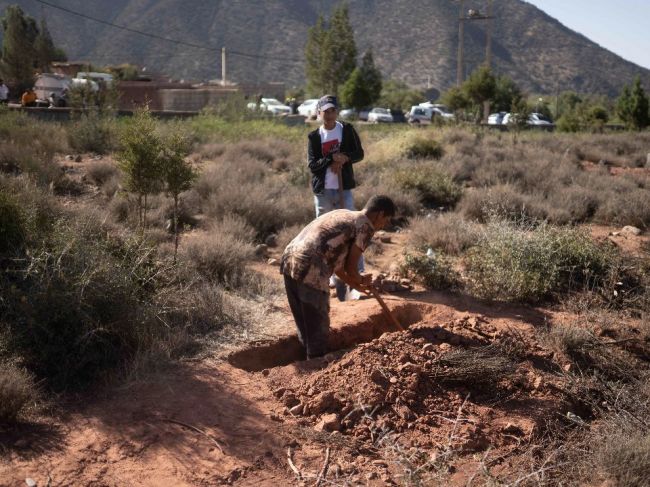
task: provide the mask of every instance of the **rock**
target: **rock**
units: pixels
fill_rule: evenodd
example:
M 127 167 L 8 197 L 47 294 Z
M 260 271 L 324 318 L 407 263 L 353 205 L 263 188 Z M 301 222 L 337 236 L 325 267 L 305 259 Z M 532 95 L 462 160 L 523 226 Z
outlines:
M 396 377 L 391 377 L 389 381 L 390 381 L 391 384 L 397 384 L 398 380 Z
M 273 393 L 274 396 L 279 399 L 280 398 L 284 395 L 287 389 L 282 387 L 279 388 L 274 390 Z
M 400 418 L 406 421 L 411 421 L 417 418 L 411 409 L 404 405 L 401 405 L 399 406 L 394 407 L 395 411 Z
M 382 468 L 388 468 L 388 463 L 382 460 L 374 460 L 370 463 L 372 463 L 372 465 Z
M 74 156 L 70 155 L 66 155 L 65 158 L 65 159 L 69 161 L 73 161 L 74 160 Z
M 572 366 L 571 364 L 567 364 L 562 367 L 565 372 L 569 372 L 571 370 Z
M 276 247 L 277 245 L 277 235 L 273 234 L 271 234 L 266 238 L 264 243 L 269 247 Z
M 629 226 L 629 225 L 622 228 L 621 232 L 627 234 L 635 236 L 639 236 L 642 232 L 639 228 L 632 226 Z
M 431 343 L 427 343 L 422 347 L 422 351 L 425 352 L 433 352 L 435 349 L 434 345 Z
M 304 411 L 304 407 L 303 404 L 300 403 L 294 406 L 289 409 L 290 413 L 294 415 L 302 415 Z
M 339 418 L 335 413 L 322 415 L 320 420 L 314 428 L 318 431 L 324 431 L 331 432 L 340 430 L 341 424 Z
M 275 266 L 279 265 L 279 261 L 277 259 L 273 258 L 269 258 L 267 261 L 267 264 L 273 266 Z
M 309 409 L 312 414 L 320 414 L 327 411 L 335 410 L 340 408 L 340 401 L 335 397 L 334 393 L 330 391 L 326 391 L 319 394 L 315 397 L 309 402 Z
M 420 374 L 422 370 L 420 366 L 415 364 L 411 362 L 408 362 L 398 367 L 399 372 L 403 372 Z
M 290 408 L 294 407 L 295 405 L 300 403 L 300 402 L 293 393 L 286 393 L 282 398 L 282 403 L 286 406 Z
M 541 386 L 543 382 L 542 378 L 541 376 L 537 376 L 534 380 L 533 385 L 534 389 L 539 389 Z
M 25 481 L 26 485 L 30 487 L 35 487 L 37 486 L 37 482 L 31 478 L 26 478 Z
M 255 247 L 254 252 L 257 257 L 267 257 L 268 251 L 268 246 L 264 244 L 260 244 Z
M 386 380 L 384 376 L 378 369 L 374 369 L 370 375 L 370 379 L 375 383 L 379 385 L 385 384 Z
M 74 157 L 74 161 L 78 163 L 82 162 L 82 157 L 81 155 L 77 155 Z

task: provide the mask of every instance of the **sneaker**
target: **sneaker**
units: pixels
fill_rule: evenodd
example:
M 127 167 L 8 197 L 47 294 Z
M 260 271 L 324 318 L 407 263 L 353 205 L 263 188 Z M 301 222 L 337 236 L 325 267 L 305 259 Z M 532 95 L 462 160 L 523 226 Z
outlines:
M 349 300 L 360 300 L 362 296 L 362 293 L 355 289 L 350 289 L 347 298 Z
M 336 278 L 333 274 L 329 279 L 329 288 L 333 289 L 334 288 L 336 287 Z

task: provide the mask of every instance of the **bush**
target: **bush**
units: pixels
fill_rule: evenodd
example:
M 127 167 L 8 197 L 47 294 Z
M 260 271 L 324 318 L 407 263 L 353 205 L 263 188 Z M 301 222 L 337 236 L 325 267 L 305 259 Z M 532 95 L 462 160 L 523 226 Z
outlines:
M 444 151 L 440 143 L 436 140 L 423 138 L 417 138 L 410 143 L 406 150 L 405 156 L 410 159 L 440 159 L 444 156 Z
M 463 252 L 469 248 L 477 241 L 479 234 L 479 225 L 465 220 L 458 213 L 445 213 L 435 217 L 420 218 L 415 218 L 410 222 L 409 229 L 409 244 L 417 248 L 429 248 L 442 250 L 445 254 L 457 255 Z
M 28 372 L 11 364 L 5 363 L 0 363 L 0 424 L 13 422 L 26 410 L 28 406 L 36 401 L 38 394 L 33 378 Z
M 22 210 L 18 204 L 8 193 L 2 192 L 0 195 L 0 252 L 6 252 L 15 249 L 23 243 L 25 232 L 25 217 Z
M 603 438 L 603 442 L 598 449 L 598 459 L 603 468 L 616 483 L 619 487 L 639 487 L 647 484 L 650 474 L 650 435 L 640 430 L 631 430 L 625 427 L 626 431 L 619 430 Z
M 100 226 L 96 215 L 88 214 L 55 221 L 48 238 L 42 243 L 31 247 L 28 259 L 16 262 L 4 271 L 0 283 L 3 297 L 2 311 L 7 329 L 7 353 L 13 357 L 20 357 L 23 364 L 39 378 L 46 379 L 49 387 L 60 390 L 82 386 L 101 378 L 110 370 L 122 365 L 139 350 L 146 348 L 162 326 L 152 319 L 155 308 L 152 304 L 158 270 L 152 250 L 141 241 L 127 238 L 108 237 L 106 229 Z
M 512 221 L 529 220 L 542 220 L 546 218 L 547 214 L 544 208 L 539 205 L 531 196 L 522 194 L 510 185 L 501 185 L 487 188 L 476 188 L 470 191 L 466 191 L 459 205 L 459 210 L 464 217 L 482 222 L 486 222 L 495 217 Z
M 427 288 L 440 290 L 458 287 L 460 280 L 458 273 L 453 269 L 452 264 L 448 257 L 441 253 L 425 254 L 406 252 L 404 255 L 404 260 L 400 267 L 400 274 L 411 277 L 426 286 Z
M 224 284 L 238 288 L 240 280 L 244 273 L 246 265 L 254 256 L 253 247 L 248 243 L 228 233 L 216 231 L 188 238 L 180 252 L 179 258 L 185 265 L 194 270 L 210 282 Z
M 118 169 L 115 164 L 107 160 L 100 160 L 88 164 L 86 171 L 87 175 L 95 185 L 102 186 L 109 181 L 118 175 Z
M 68 127 L 68 140 L 70 147 L 79 152 L 91 152 L 99 154 L 105 154 L 116 148 L 117 132 L 115 120 L 99 113 L 95 111 L 90 111 L 81 116 Z
M 418 164 L 410 168 L 401 169 L 395 172 L 394 177 L 396 183 L 404 190 L 413 190 L 417 191 L 422 202 L 429 205 L 452 207 L 457 203 L 462 194 L 462 190 L 460 186 L 455 183 L 449 175 L 433 166 L 426 164 Z
M 521 227 L 502 221 L 490 223 L 485 233 L 469 251 L 465 262 L 469 289 L 476 295 L 483 298 L 507 301 L 538 302 L 563 292 L 598 287 L 607 278 L 615 258 L 612 249 L 597 245 L 587 234 L 568 228 L 556 228 L 543 224 L 537 227 Z

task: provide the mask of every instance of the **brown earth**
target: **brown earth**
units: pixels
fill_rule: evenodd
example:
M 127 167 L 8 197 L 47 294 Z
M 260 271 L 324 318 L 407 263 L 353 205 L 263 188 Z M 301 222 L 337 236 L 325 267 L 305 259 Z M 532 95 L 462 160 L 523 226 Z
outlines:
M 61 406 L 57 414 L 42 417 L 37 421 L 0 431 L 0 486 L 22 486 L 29 477 L 40 486 L 172 486 L 253 485 L 257 486 L 314 485 L 319 472 L 326 470 L 326 485 L 379 485 L 405 484 L 419 477 L 444 485 L 485 485 L 485 471 L 496 477 L 527 470 L 532 450 L 552 425 L 569 430 L 576 426 L 566 419 L 568 412 L 589 420 L 588 415 L 564 395 L 561 371 L 568 367 L 567 361 L 538 341 L 539 329 L 575 321 L 575 316 L 555 310 L 481 302 L 461 294 L 417 290 L 384 298 L 406 331 L 394 331 L 374 299 L 332 304 L 331 355 L 306 362 L 285 303 L 283 324 L 272 330 L 274 336 L 225 354 L 180 363 L 168 370 L 134 382 L 98 397 L 89 393 Z M 405 235 L 392 234 L 369 261 L 370 269 L 388 271 L 400 255 Z M 633 335 L 639 324 L 632 319 L 617 330 L 607 330 L 607 339 L 623 340 Z M 610 238 L 611 228 L 593 227 L 595 238 Z M 258 264 L 256 268 L 278 279 L 277 267 Z M 645 237 L 625 237 L 637 247 Z

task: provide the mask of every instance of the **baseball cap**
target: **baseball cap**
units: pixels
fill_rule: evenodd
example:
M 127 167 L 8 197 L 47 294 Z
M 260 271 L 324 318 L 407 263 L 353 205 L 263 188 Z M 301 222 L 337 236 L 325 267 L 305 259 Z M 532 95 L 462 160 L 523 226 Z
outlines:
M 319 99 L 318 106 L 318 111 L 324 111 L 330 108 L 338 108 L 338 104 L 336 96 L 330 95 L 325 95 Z

